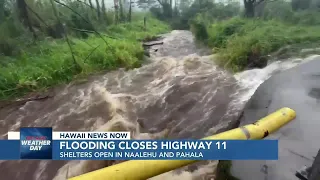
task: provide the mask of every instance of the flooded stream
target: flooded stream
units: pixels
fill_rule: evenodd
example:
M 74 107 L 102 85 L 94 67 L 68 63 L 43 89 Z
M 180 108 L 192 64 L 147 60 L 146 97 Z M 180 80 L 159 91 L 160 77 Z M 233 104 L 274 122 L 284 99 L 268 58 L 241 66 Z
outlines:
M 207 51 L 197 47 L 190 31 L 173 31 L 163 36 L 164 45 L 157 45 L 151 48 L 151 62 L 140 68 L 128 71 L 122 69 L 89 78 L 87 82 L 67 85 L 55 89 L 53 97 L 40 101 L 30 101 L 20 106 L 9 106 L 0 109 L 0 136 L 5 139 L 7 131 L 18 131 L 19 127 L 33 127 L 37 126 L 44 127 L 52 127 L 57 131 L 91 131 L 95 130 L 106 131 L 130 131 L 134 139 L 167 138 L 199 138 L 229 129 L 237 126 L 239 117 L 245 104 L 250 98 L 259 85 L 274 73 L 290 68 L 300 63 L 302 61 L 274 62 L 263 69 L 249 70 L 233 75 L 215 65 Z M 14 180 L 27 179 L 38 180 L 65 179 L 67 170 L 69 177 L 105 167 L 118 162 L 108 161 L 83 161 L 79 162 L 49 161 L 0 161 L 1 178 Z M 182 170 L 168 173 L 152 179 L 203 179 L 203 177 L 212 177 L 216 162 L 204 162 L 197 166 L 191 166 Z

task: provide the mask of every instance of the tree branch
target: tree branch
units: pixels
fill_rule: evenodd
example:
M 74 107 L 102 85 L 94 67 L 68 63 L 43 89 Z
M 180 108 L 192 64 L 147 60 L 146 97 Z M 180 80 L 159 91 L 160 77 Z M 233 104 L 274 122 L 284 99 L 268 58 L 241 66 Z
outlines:
M 55 16 L 57 20 L 59 25 L 63 27 L 62 28 L 64 32 L 64 37 L 69 47 L 72 57 L 72 58 L 74 62 L 74 64 L 78 71 L 79 68 L 81 71 L 81 68 L 77 61 L 76 62 L 76 58 L 75 58 L 73 50 L 70 42 L 66 31 L 65 30 L 65 29 L 60 19 L 58 11 L 54 3 L 53 4 L 53 0 L 50 0 L 53 10 Z
M 76 0 L 77 2 L 82 3 L 91 8 L 94 8 L 88 4 L 87 3 L 80 0 Z
M 161 0 L 157 0 L 160 5 L 163 6 L 163 2 L 162 4 Z
M 99 32 L 95 30 L 95 29 L 91 22 L 90 22 L 80 14 L 65 4 L 60 2 L 57 0 L 52 0 L 59 4 L 67 8 L 76 14 L 80 17 L 87 23 L 93 27 L 93 31 L 102 39 L 111 50 L 113 50 L 106 40 L 105 40 Z
M 49 27 L 46 23 L 34 10 L 27 5 L 29 4 L 26 4 L 26 5 L 29 11 L 30 10 L 43 24 L 47 27 Z
M 84 29 L 72 28 L 71 29 L 81 32 L 90 33 L 95 33 L 95 31 L 92 31 Z M 106 35 L 107 34 L 100 34 L 107 37 L 108 37 L 112 39 L 118 39 L 118 38 Z
M 95 47 L 84 60 L 84 62 L 85 64 L 88 58 L 89 60 L 89 58 L 93 53 L 100 45 L 99 45 Z

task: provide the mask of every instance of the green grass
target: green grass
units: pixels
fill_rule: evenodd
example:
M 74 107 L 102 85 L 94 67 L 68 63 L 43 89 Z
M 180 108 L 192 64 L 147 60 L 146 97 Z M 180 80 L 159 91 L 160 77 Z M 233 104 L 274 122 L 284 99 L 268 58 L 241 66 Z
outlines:
M 39 42 L 35 45 L 22 49 L 21 53 L 17 56 L 6 56 L 0 57 L 2 62 L 0 68 L 0 99 L 10 99 L 24 95 L 29 92 L 41 90 L 59 84 L 69 82 L 80 76 L 85 76 L 97 72 L 107 70 L 113 70 L 122 67 L 129 69 L 139 67 L 142 63 L 144 51 L 141 44 L 138 40 L 151 37 L 169 30 L 168 26 L 162 22 L 150 17 L 147 22 L 147 30 L 144 32 L 143 23 L 143 18 L 127 24 L 120 24 L 116 26 L 109 26 L 104 34 L 115 37 L 116 39 L 105 37 L 107 44 L 98 36 L 92 35 L 87 39 L 82 39 L 72 38 L 72 46 L 76 60 L 75 64 L 67 44 L 64 40 L 48 40 Z
M 320 38 L 320 26 L 306 26 L 287 24 L 279 21 L 271 20 L 265 21 L 257 19 L 250 20 L 241 18 L 234 18 L 215 24 L 210 25 L 205 28 L 208 34 L 208 38 L 205 42 L 219 54 L 217 63 L 235 72 L 245 70 L 249 64 L 256 63 L 265 63 L 267 60 L 266 55 L 276 51 L 280 48 L 292 44 L 319 42 Z

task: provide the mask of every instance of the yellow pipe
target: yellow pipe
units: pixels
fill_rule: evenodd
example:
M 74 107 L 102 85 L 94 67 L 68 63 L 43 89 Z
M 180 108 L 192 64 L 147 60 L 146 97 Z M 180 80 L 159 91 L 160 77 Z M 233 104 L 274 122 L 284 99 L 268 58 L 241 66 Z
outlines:
M 144 180 L 187 165 L 196 162 L 196 160 L 131 160 L 111 166 L 75 177 L 68 179 L 71 180 Z M 238 128 L 215 135 L 204 138 L 202 139 L 209 140 L 233 140 L 258 139 L 262 139 L 272 133 L 276 131 L 289 122 L 293 120 L 296 116 L 295 111 L 289 108 L 283 108 L 279 110 L 254 123 Z

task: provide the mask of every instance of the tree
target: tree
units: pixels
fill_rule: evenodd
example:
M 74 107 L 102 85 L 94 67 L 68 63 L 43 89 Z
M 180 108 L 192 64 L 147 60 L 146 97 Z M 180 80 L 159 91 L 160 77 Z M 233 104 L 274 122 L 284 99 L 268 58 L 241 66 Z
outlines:
M 131 22 L 132 16 L 132 4 L 133 4 L 132 0 L 130 0 L 129 3 L 129 8 L 128 17 L 128 21 Z
M 19 12 L 19 17 L 23 24 L 28 27 L 28 28 L 32 33 L 34 37 L 35 40 L 37 37 L 37 36 L 32 26 L 31 19 L 30 21 L 29 14 L 27 9 L 27 5 L 25 1 L 26 0 L 17 0 L 17 5 Z
M 123 21 L 121 22 L 125 21 L 126 18 L 125 17 L 124 7 L 123 2 L 122 0 L 119 0 L 119 11 L 120 21 Z
M 292 9 L 293 10 L 295 11 L 300 10 L 304 10 L 309 8 L 311 3 L 311 0 L 293 0 L 291 1 Z
M 5 17 L 5 1 L 0 1 L 0 22 L 3 22 Z
M 54 1 L 58 3 L 60 2 L 57 0 L 50 0 L 51 5 L 54 13 L 55 18 L 56 16 L 57 23 L 61 28 L 62 30 L 63 28 L 64 33 L 64 37 L 69 47 L 72 57 L 74 63 L 74 67 L 77 71 L 81 71 L 81 67 L 80 66 L 77 62 L 75 58 L 71 44 L 71 43 L 66 32 L 65 31 L 64 26 L 60 18 L 59 13 L 56 6 L 55 5 Z
M 99 0 L 96 0 L 97 10 L 97 14 L 99 21 L 101 18 L 100 5 Z
M 283 21 L 292 21 L 295 17 L 292 10 L 291 6 L 291 2 L 285 1 L 279 1 L 275 3 L 269 3 L 264 6 L 265 7 L 260 8 L 264 10 L 261 12 L 259 12 L 260 6 L 259 9 L 256 9 L 256 16 L 260 17 L 266 20 L 271 19 L 275 19 Z
M 254 17 L 255 11 L 254 13 L 254 9 L 256 1 L 257 0 L 244 0 L 245 13 L 245 17 L 250 18 Z
M 144 10 L 150 9 L 149 8 L 160 4 L 156 1 L 158 0 L 137 0 L 136 3 L 138 7 Z
M 158 0 L 158 1 L 162 8 L 163 14 L 164 17 L 167 18 L 172 18 L 173 13 L 172 4 L 173 1 L 171 0 Z
M 101 0 L 102 7 L 101 8 L 103 18 L 106 22 L 107 18 L 106 11 L 105 1 L 103 0 Z
M 91 9 L 95 9 L 93 7 L 92 0 L 88 0 L 89 2 L 89 6 L 90 4 Z
M 154 13 L 156 13 L 156 16 L 159 16 L 160 13 L 162 17 L 160 18 L 172 18 L 173 14 L 173 0 L 139 0 L 137 1 L 138 7 L 145 9 L 150 8 L 150 10 Z
M 320 0 L 312 0 L 310 7 L 312 7 L 314 9 L 318 9 L 319 11 L 320 5 Z
M 268 0 L 270 1 L 264 0 L 244 0 L 245 13 L 245 17 L 250 18 L 256 17 L 255 16 L 255 11 L 256 7 L 262 3 L 264 3 L 276 1 L 277 0 Z
M 119 0 L 114 0 L 114 4 L 115 12 L 114 10 L 115 16 L 115 23 L 117 24 L 119 20 Z
M 181 11 L 183 12 L 187 10 L 188 10 L 188 9 L 190 6 L 192 2 L 190 1 L 192 0 L 180 0 L 179 2 L 179 6 L 178 6 Z

